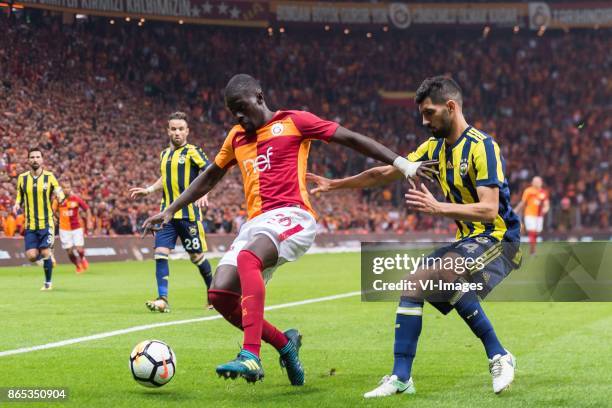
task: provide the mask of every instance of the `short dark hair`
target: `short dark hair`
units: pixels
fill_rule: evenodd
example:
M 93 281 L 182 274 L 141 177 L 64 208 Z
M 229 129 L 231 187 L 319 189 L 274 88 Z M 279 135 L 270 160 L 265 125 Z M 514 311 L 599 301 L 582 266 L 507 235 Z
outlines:
M 28 158 L 32 152 L 36 152 L 36 151 L 41 153 L 41 157 L 42 155 L 42 149 L 36 146 L 37 147 L 32 147 L 28 149 Z
M 171 113 L 168 117 L 168 121 L 175 120 L 184 120 L 186 123 L 188 118 L 188 117 L 186 113 L 179 111 L 178 111 Z
M 227 98 L 231 96 L 239 95 L 245 92 L 254 93 L 258 93 L 262 91 L 262 88 L 259 82 L 255 78 L 250 75 L 246 74 L 235 74 L 229 81 L 226 86 L 225 91 L 225 97 Z
M 461 106 L 463 102 L 462 91 L 459 85 L 452 78 L 443 76 L 436 76 L 425 79 L 419 87 L 416 93 L 415 100 L 417 104 L 422 103 L 427 97 L 431 98 L 432 102 L 436 104 L 444 103 L 451 99 L 457 101 Z

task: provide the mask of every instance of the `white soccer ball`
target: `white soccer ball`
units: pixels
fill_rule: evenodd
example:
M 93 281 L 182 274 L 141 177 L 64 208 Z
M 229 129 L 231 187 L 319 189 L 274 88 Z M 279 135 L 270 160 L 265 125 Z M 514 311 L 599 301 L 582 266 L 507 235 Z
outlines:
M 170 347 L 164 342 L 157 340 L 147 340 L 138 344 L 132 351 L 130 355 L 129 366 L 135 380 L 140 384 L 146 387 L 160 387 L 168 383 L 174 376 L 176 369 L 176 356 Z

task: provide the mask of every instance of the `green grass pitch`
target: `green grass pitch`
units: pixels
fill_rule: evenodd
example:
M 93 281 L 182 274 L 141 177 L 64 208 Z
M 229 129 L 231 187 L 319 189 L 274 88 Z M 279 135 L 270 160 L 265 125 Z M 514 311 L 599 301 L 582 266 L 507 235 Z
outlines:
M 260 406 L 287 407 L 411 406 L 422 407 L 610 406 L 611 376 L 607 363 L 612 355 L 612 303 L 546 303 L 490 302 L 483 304 L 503 344 L 518 357 L 518 374 L 510 391 L 497 397 L 492 393 L 486 358 L 481 344 L 454 312 L 444 318 L 431 307 L 425 307 L 424 324 L 413 371 L 417 394 L 365 401 L 361 396 L 391 370 L 395 303 L 362 303 L 358 296 L 267 311 L 265 317 L 282 329 L 297 327 L 305 336 L 301 355 L 307 374 L 305 387 L 291 387 L 278 365 L 276 351 L 264 344 L 262 356 L 266 378 L 255 385 L 217 378 L 213 368 L 237 355 L 242 334 L 222 319 L 150 329 L 62 347 L 0 357 L 0 387 L 69 387 L 70 399 L 61 403 L 37 403 L 33 406 L 129 407 L 191 407 Z M 171 261 L 170 290 L 172 314 L 154 314 L 145 309 L 144 302 L 155 295 L 154 262 L 94 263 L 86 274 L 77 277 L 71 266 L 61 265 L 55 269 L 53 292 L 39 292 L 43 276 L 41 267 L 2 268 L 0 276 L 2 322 L 0 332 L 0 352 L 142 325 L 215 315 L 204 308 L 204 285 L 194 266 L 186 261 Z M 360 290 L 359 254 L 310 255 L 278 269 L 267 288 L 267 306 Z M 132 380 L 128 367 L 129 352 L 139 341 L 154 338 L 167 342 L 177 354 L 177 376 L 161 389 L 145 389 Z

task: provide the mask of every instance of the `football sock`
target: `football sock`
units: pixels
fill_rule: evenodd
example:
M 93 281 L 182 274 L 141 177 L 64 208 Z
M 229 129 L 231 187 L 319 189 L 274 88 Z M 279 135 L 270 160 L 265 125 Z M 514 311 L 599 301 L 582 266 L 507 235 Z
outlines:
M 535 232 L 528 232 L 529 241 L 530 247 L 530 254 L 535 254 L 536 250 L 537 237 L 537 233 Z
M 247 250 L 243 250 L 239 252 L 237 259 L 237 266 L 242 292 L 241 307 L 242 305 L 242 325 L 244 333 L 244 337 L 243 348 L 258 356 L 260 351 L 263 324 L 265 293 L 265 286 L 262 274 L 263 268 L 262 261 L 252 252 Z
M 158 296 L 166 298 L 168 297 L 168 279 L 169 275 L 168 256 L 167 254 L 159 253 L 155 253 L 156 267 L 156 277 L 158 289 Z
M 85 259 L 85 249 L 83 248 L 78 248 L 77 251 L 78 254 L 81 260 L 81 261 Z
M 77 257 L 74 253 L 74 251 L 70 251 L 69 253 L 68 251 L 68 256 L 71 262 L 76 266 L 78 266 L 78 262 Z
M 51 259 L 50 256 L 46 256 L 48 257 L 42 257 L 43 261 L 43 266 L 45 277 L 45 283 L 50 284 L 52 281 L 52 276 L 53 264 Z
M 396 375 L 400 381 L 405 382 L 411 377 L 411 370 L 416 351 L 418 340 L 422 327 L 423 302 L 416 302 L 402 296 L 396 312 L 394 355 L 394 365 L 392 374 Z
M 503 355 L 507 353 L 499 341 L 496 335 L 493 327 L 481 306 L 475 293 L 471 291 L 464 294 L 455 305 L 455 309 L 477 337 L 482 341 L 489 359 L 498 354 Z
M 198 260 L 193 262 L 197 267 L 205 283 L 207 288 L 210 288 L 212 281 L 213 276 L 212 273 L 211 266 L 209 262 L 204 255 Z
M 241 296 L 234 292 L 222 290 L 211 289 L 209 292 L 209 301 L 220 314 L 229 322 L 237 328 L 242 330 L 242 309 L 240 300 Z M 262 340 L 271 345 L 279 351 L 288 344 L 288 340 L 284 334 L 268 321 L 264 320 L 262 330 Z

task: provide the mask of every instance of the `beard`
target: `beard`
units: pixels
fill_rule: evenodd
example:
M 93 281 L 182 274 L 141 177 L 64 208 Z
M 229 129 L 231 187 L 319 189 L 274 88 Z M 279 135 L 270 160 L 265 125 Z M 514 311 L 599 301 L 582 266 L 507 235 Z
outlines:
M 30 165 L 33 170 L 38 170 L 36 169 L 40 168 L 40 164 L 36 163 L 31 163 Z
M 439 139 L 447 138 L 450 136 L 451 132 L 452 123 L 449 116 L 448 112 L 444 112 L 442 117 L 441 124 L 437 127 L 428 126 L 434 138 Z

